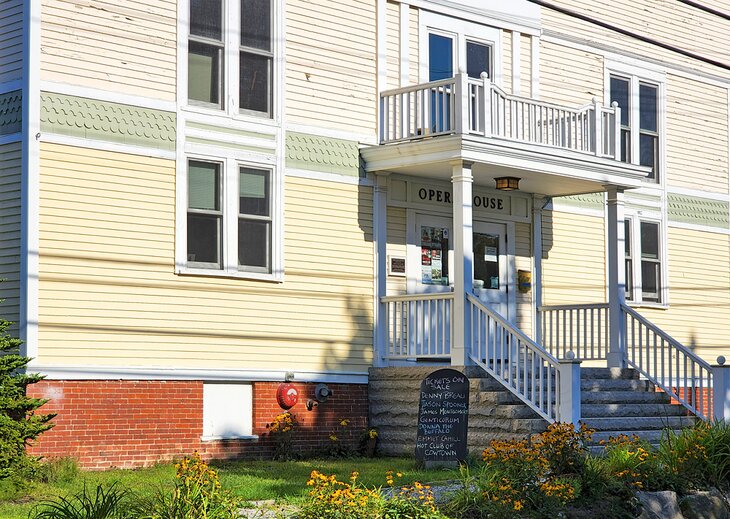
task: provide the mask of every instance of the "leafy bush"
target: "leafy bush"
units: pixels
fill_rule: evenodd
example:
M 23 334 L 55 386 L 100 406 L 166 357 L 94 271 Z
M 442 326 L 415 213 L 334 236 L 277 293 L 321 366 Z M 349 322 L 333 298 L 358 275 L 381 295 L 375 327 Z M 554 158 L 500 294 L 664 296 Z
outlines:
M 67 457 L 63 458 L 57 458 L 43 461 L 40 465 L 34 479 L 40 482 L 54 484 L 72 482 L 80 476 L 80 470 L 77 462 L 74 458 Z
M 46 502 L 36 507 L 32 519 L 126 519 L 131 517 L 126 506 L 129 495 L 128 491 L 119 488 L 115 483 L 105 491 L 102 485 L 97 486 L 94 494 L 89 493 L 85 484 L 82 490 L 69 498 L 61 497 L 53 501 Z
M 191 457 L 185 457 L 180 463 L 176 464 L 176 473 L 175 486 L 171 494 L 162 490 L 158 491 L 156 496 L 147 500 L 143 500 L 135 507 L 133 515 L 134 519 L 234 519 L 238 517 L 239 502 L 222 489 L 217 471 L 209 467 L 196 451 Z
M 293 451 L 293 438 L 298 423 L 295 415 L 287 411 L 274 417 L 271 423 L 266 426 L 269 431 L 269 435 L 274 443 L 274 448 L 273 459 L 278 460 L 292 460 L 300 457 Z
M 34 470 L 36 459 L 26 455 L 27 444 L 52 427 L 49 421 L 56 415 L 48 414 L 36 414 L 36 410 L 44 404 L 46 400 L 26 397 L 27 386 L 41 380 L 43 376 L 21 373 L 31 359 L 18 354 L 22 341 L 12 337 L 6 332 L 11 323 L 0 318 L 0 479 L 12 476 L 25 475 Z

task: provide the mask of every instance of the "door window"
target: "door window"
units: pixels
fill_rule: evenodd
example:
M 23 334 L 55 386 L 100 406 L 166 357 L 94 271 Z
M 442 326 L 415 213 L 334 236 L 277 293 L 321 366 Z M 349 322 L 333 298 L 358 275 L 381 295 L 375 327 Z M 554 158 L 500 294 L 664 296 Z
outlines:
M 448 228 L 420 225 L 421 274 L 421 283 L 429 285 L 449 285 L 449 264 L 448 266 L 449 237 Z
M 474 279 L 476 287 L 493 290 L 500 290 L 500 271 L 499 258 L 500 252 L 499 235 L 474 232 L 473 237 L 474 265 Z

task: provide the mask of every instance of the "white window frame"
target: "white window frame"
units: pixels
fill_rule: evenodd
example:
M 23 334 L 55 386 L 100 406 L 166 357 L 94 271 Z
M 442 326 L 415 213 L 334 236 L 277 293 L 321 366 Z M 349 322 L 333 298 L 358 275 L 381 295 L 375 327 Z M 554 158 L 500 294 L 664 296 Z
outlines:
M 610 106 L 611 100 L 610 78 L 613 76 L 628 80 L 630 88 L 630 102 L 632 109 L 629 115 L 630 138 L 629 163 L 639 165 L 640 157 L 640 136 L 639 87 L 640 83 L 650 84 L 657 87 L 657 118 L 658 146 L 657 167 L 654 179 L 646 179 L 645 184 L 647 188 L 653 186 L 661 188 L 665 185 L 666 179 L 666 74 L 661 70 L 642 63 L 635 63 L 630 60 L 626 63 L 622 63 L 606 60 L 604 71 L 604 97 L 606 106 Z
M 502 46 L 501 29 L 494 27 L 447 16 L 427 11 L 422 11 L 419 20 L 419 55 L 425 57 L 421 61 L 419 72 L 420 82 L 428 82 L 429 74 L 429 66 L 427 57 L 429 53 L 429 34 L 434 33 L 443 36 L 454 37 L 456 44 L 454 50 L 454 63 L 455 73 L 466 66 L 466 42 L 471 41 L 482 44 L 489 45 L 492 49 L 491 63 L 493 78 L 489 78 L 500 87 L 503 81 L 502 66 Z
M 179 199 L 177 229 L 178 242 L 176 262 L 176 273 L 184 275 L 227 277 L 277 282 L 284 282 L 283 263 L 283 180 L 281 170 L 273 160 L 256 160 L 252 157 L 233 154 L 224 157 L 202 153 L 187 153 L 181 169 L 184 173 L 179 178 L 178 195 Z M 189 161 L 213 162 L 221 164 L 222 184 L 221 189 L 223 216 L 221 238 L 221 268 L 205 268 L 198 265 L 190 265 L 187 260 L 187 215 L 188 193 L 187 173 Z M 270 171 L 270 200 L 271 228 L 269 252 L 270 264 L 270 271 L 263 272 L 255 267 L 245 268 L 238 266 L 239 174 L 241 166 Z M 184 204 L 185 210 L 181 211 Z
M 269 96 L 270 100 L 270 113 L 258 112 L 239 108 L 239 85 L 240 77 L 239 54 L 243 48 L 240 44 L 240 0 L 223 0 L 223 41 L 224 45 L 222 106 L 190 100 L 188 96 L 188 64 L 189 18 L 190 0 L 179 0 L 178 45 L 180 49 L 178 63 L 180 70 L 178 76 L 179 102 L 183 109 L 188 112 L 208 115 L 218 114 L 237 119 L 257 122 L 258 124 L 281 125 L 282 121 L 283 93 L 283 71 L 284 32 L 282 0 L 272 0 L 271 28 L 272 50 Z M 269 55 L 264 52 L 257 52 L 262 55 Z
M 632 306 L 640 306 L 664 308 L 669 307 L 668 280 L 668 274 L 667 228 L 664 221 L 659 214 L 648 214 L 637 211 L 625 211 L 624 220 L 630 221 L 632 270 L 633 276 L 631 281 L 632 293 L 626 293 L 628 304 Z M 659 239 L 659 251 L 660 279 L 659 302 L 644 301 L 642 292 L 641 251 L 641 222 L 654 224 L 658 225 Z M 621 254 L 625 254 L 622 249 Z

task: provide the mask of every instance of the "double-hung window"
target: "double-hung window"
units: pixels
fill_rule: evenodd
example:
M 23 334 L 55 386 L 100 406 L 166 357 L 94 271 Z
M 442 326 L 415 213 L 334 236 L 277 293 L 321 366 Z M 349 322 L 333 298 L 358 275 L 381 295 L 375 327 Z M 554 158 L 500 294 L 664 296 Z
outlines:
M 634 76 L 610 74 L 610 102 L 616 102 L 621 110 L 621 117 L 620 121 L 621 133 L 620 145 L 622 161 L 637 164 L 651 168 L 647 180 L 653 182 L 659 182 L 660 169 L 660 156 L 659 85 Z
M 188 73 L 188 99 L 190 104 L 201 105 L 223 110 L 272 117 L 274 44 L 273 33 L 273 0 L 189 0 Z M 238 56 L 231 61 L 230 56 Z
M 187 248 L 187 269 L 222 271 L 227 274 L 236 273 L 273 274 L 274 240 L 274 201 L 273 170 L 228 160 L 220 162 L 190 159 L 188 163 Z
M 638 303 L 665 303 L 663 293 L 664 289 L 663 282 L 663 260 L 661 243 L 661 227 L 659 222 L 628 218 L 625 222 L 625 257 L 626 279 L 626 299 Z

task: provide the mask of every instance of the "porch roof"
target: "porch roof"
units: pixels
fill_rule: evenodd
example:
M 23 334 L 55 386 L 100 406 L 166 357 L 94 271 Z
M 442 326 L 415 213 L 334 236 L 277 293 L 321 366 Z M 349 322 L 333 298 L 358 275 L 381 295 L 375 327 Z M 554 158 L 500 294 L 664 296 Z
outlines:
M 628 189 L 641 187 L 642 181 L 649 173 L 649 168 L 626 163 L 610 158 L 594 156 L 567 149 L 470 134 L 451 134 L 368 147 L 361 150 L 366 172 L 379 173 L 396 173 L 449 181 L 452 175 L 453 165 L 463 161 L 473 164 L 472 169 L 475 184 L 494 187 L 494 178 L 509 176 L 520 178 L 520 191 L 550 196 L 563 196 L 604 191 L 609 187 Z

